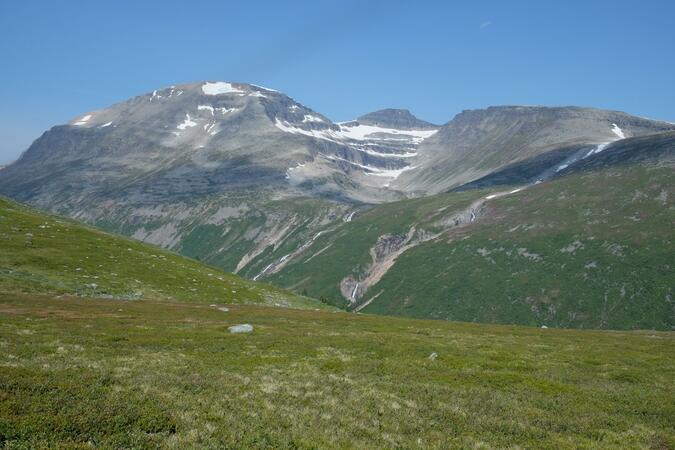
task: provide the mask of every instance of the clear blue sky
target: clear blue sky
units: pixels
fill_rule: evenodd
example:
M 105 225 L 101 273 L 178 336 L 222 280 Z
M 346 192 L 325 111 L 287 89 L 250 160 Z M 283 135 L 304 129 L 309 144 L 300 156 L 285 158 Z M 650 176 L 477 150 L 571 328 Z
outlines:
M 0 11 L 0 164 L 11 161 L 45 130 L 84 112 L 165 86 L 197 80 L 245 81 L 278 89 L 335 120 L 345 120 L 384 107 L 406 107 L 422 118 L 443 124 L 460 110 L 498 104 L 581 105 L 617 109 L 643 116 L 675 121 L 675 2 L 671 0 L 613 1 L 574 0 L 558 1 L 353 1 L 139 1 L 61 1 L 1 0 Z

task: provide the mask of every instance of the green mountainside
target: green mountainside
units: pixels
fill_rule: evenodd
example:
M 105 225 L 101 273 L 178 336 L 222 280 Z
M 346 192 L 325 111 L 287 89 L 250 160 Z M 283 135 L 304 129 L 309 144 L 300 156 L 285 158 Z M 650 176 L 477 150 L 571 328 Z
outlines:
M 371 290 L 371 295 L 383 293 L 363 311 L 457 320 L 569 327 L 624 329 L 639 328 L 672 329 L 675 325 L 675 279 L 673 230 L 675 211 L 667 199 L 675 194 L 675 180 L 670 168 L 647 168 L 638 166 L 577 175 L 538 185 L 522 192 L 496 199 L 488 207 L 483 218 L 472 225 L 410 250 L 401 256 L 394 267 Z
M 377 206 L 321 236 L 301 258 L 294 260 L 270 278 L 273 282 L 367 312 L 468 321 L 593 328 L 645 328 L 670 329 L 675 325 L 673 238 L 675 180 L 671 166 L 629 165 L 576 174 L 532 186 L 521 191 L 487 200 L 495 191 L 484 190 L 453 193 Z M 353 281 L 348 290 L 340 288 L 345 279 L 366 282 L 374 267 L 387 269 L 384 274 L 366 289 L 360 283 L 353 300 L 349 296 L 355 286 Z M 463 215 L 472 204 L 477 218 L 455 224 L 450 218 Z M 373 253 L 393 253 L 396 259 L 387 267 L 387 256 L 374 258 Z
M 250 303 L 298 307 L 325 307 L 318 302 L 268 285 L 252 282 L 153 246 L 106 233 L 83 225 L 69 219 L 47 215 L 31 208 L 0 197 L 0 291 L 46 293 L 115 299 L 158 299 L 168 301 L 207 303 Z

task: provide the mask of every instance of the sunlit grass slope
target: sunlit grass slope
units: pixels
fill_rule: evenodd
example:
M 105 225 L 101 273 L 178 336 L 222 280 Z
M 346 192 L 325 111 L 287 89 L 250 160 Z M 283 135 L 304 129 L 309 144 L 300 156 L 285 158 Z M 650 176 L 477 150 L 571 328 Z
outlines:
M 69 294 L 112 299 L 158 299 L 170 301 L 209 303 L 257 303 L 295 307 L 325 307 L 319 302 L 267 285 L 251 282 L 173 253 L 139 242 L 106 233 L 70 220 L 46 214 L 0 197 L 0 291 Z

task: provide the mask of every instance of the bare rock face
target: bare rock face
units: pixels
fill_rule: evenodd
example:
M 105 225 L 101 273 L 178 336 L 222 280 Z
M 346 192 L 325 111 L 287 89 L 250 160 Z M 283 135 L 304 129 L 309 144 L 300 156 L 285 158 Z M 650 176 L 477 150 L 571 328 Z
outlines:
M 205 82 L 173 86 L 142 95 L 104 109 L 83 114 L 64 125 L 55 126 L 38 138 L 19 160 L 4 170 L 0 179 L 0 192 L 20 200 L 49 207 L 56 202 L 65 210 L 88 209 L 94 197 L 97 202 L 114 198 L 128 202 L 157 204 L 168 200 L 189 199 L 241 189 L 273 188 L 277 195 L 293 196 L 306 195 L 355 201 L 378 202 L 401 198 L 404 194 L 387 188 L 401 173 L 414 169 L 410 162 L 419 144 L 435 133 L 438 127 L 418 119 L 407 111 L 387 110 L 367 115 L 356 121 L 338 124 L 278 91 L 243 83 Z
M 66 214 L 80 213 L 93 222 L 99 219 L 95 206 L 108 201 L 117 204 L 132 205 L 174 203 L 178 200 L 201 201 L 204 197 L 234 194 L 258 198 L 260 190 L 268 190 L 277 198 L 306 196 L 335 199 L 339 201 L 377 203 L 440 192 L 468 183 L 512 165 L 557 150 L 576 149 L 675 129 L 673 124 L 638 118 L 619 112 L 573 107 L 496 107 L 462 112 L 442 127 L 420 120 L 407 110 L 387 109 L 366 114 L 353 121 L 338 124 L 278 91 L 243 83 L 207 82 L 173 86 L 142 95 L 101 110 L 89 112 L 44 133 L 15 163 L 0 171 L 0 193 Z
M 408 234 L 388 234 L 379 237 L 375 246 L 372 250 L 372 253 L 374 261 L 380 261 L 401 248 L 410 238 Z

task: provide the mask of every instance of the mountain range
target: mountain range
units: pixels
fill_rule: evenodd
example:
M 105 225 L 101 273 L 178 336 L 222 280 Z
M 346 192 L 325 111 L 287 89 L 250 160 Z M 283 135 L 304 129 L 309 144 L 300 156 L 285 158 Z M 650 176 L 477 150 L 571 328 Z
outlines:
M 344 308 L 360 311 L 471 321 L 571 327 L 671 329 L 675 324 L 672 227 L 674 186 L 675 124 L 641 118 L 621 112 L 579 107 L 503 106 L 463 111 L 441 126 L 420 120 L 407 110 L 384 109 L 339 124 L 278 91 L 245 83 L 201 82 L 160 89 L 101 110 L 88 112 L 41 135 L 16 162 L 0 170 L 0 193 L 29 204 L 169 249 L 254 280 L 265 280 Z

